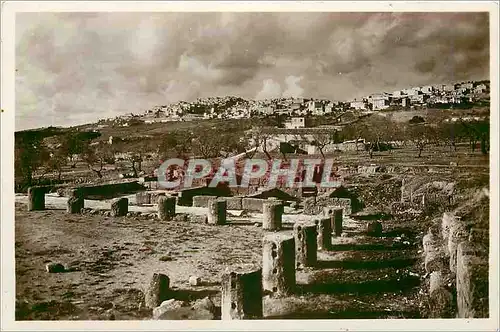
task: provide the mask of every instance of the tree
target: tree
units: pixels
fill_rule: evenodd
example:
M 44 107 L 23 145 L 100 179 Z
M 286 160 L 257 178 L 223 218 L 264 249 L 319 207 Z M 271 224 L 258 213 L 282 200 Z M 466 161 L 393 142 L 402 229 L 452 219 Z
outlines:
M 423 151 L 426 146 L 432 143 L 436 140 L 436 131 L 433 127 L 422 124 L 415 124 L 411 125 L 408 125 L 408 129 L 407 132 L 409 139 L 415 146 L 418 150 L 418 157 L 420 158 Z
M 21 177 L 27 186 L 31 186 L 33 182 L 33 177 L 36 170 L 42 166 L 49 158 L 49 153 L 43 143 L 43 137 L 37 133 L 28 131 L 26 132 L 15 132 L 15 175 Z
M 325 158 L 324 152 L 323 151 L 326 146 L 331 142 L 331 134 L 329 133 L 314 133 L 312 136 L 312 141 L 311 139 L 310 144 L 318 148 L 323 159 Z
M 158 149 L 159 154 L 165 159 L 168 155 L 173 155 L 177 158 L 185 158 L 187 154 L 191 151 L 191 147 L 193 136 L 190 132 L 186 131 L 174 131 L 169 133 L 163 137 Z
M 114 157 L 109 148 L 107 144 L 100 144 L 96 146 L 91 146 L 90 144 L 85 146 L 82 155 L 84 160 L 87 164 L 89 169 L 96 173 L 99 178 L 103 178 L 102 172 L 106 164 L 110 163 L 114 163 Z
M 63 149 L 59 148 L 58 149 L 54 149 L 50 152 L 50 156 L 46 162 L 46 167 L 47 171 L 54 172 L 56 172 L 58 180 L 61 180 L 62 171 L 64 166 L 67 165 L 68 159 L 67 155 Z
M 469 139 L 471 145 L 471 149 L 473 153 L 474 151 L 478 140 L 481 144 L 481 151 L 483 154 L 487 154 L 489 150 L 489 121 L 485 120 L 480 121 L 475 121 L 469 122 L 461 121 L 462 126 L 465 130 L 465 134 Z
M 262 149 L 268 159 L 269 160 L 273 159 L 272 158 L 267 149 L 268 141 L 272 138 L 271 134 L 268 133 L 264 127 L 260 126 L 257 126 L 252 129 L 251 134 L 251 139 L 256 150 L 260 147 L 262 147 Z

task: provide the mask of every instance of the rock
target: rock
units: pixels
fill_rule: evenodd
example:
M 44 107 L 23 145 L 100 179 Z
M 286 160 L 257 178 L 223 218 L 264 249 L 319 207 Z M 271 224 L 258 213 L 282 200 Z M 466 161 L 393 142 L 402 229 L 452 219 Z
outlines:
M 382 235 L 382 225 L 380 222 L 376 221 L 372 221 L 367 224 L 367 234 L 371 235 L 372 236 L 377 236 L 377 237 Z
M 261 227 L 262 225 L 262 224 L 257 222 L 253 224 L 255 225 L 253 226 L 257 227 Z
M 196 276 L 191 276 L 189 279 L 189 284 L 192 286 L 197 286 L 201 285 L 201 278 Z
M 173 261 L 173 258 L 171 256 L 165 255 L 167 256 L 162 256 L 158 259 L 161 261 Z
M 185 222 L 189 219 L 188 218 L 186 214 L 177 214 L 173 219 L 175 220 L 173 221 Z
M 190 219 L 191 221 L 192 222 L 204 224 L 208 223 L 208 217 L 205 215 L 191 215 Z
M 63 265 L 59 263 L 49 263 L 47 264 L 46 265 L 46 271 L 50 273 L 60 273 L 65 272 L 66 269 L 65 269 L 64 265 Z
M 216 312 L 216 307 L 212 301 L 209 297 L 206 297 L 202 299 L 197 301 L 192 307 L 193 310 L 199 312 L 199 315 L 202 316 L 206 317 L 207 320 L 212 320 L 215 318 Z
M 180 301 L 174 299 L 170 299 L 170 300 L 163 301 L 160 305 L 160 306 L 154 308 L 153 311 L 153 319 L 160 319 L 161 316 L 165 314 L 169 311 L 182 307 L 183 303 L 184 302 Z
M 174 299 L 164 302 L 158 307 L 153 310 L 153 319 L 166 320 L 213 320 L 215 317 L 215 306 L 209 298 L 205 298 L 198 301 L 191 306 L 185 306 L 185 303 Z

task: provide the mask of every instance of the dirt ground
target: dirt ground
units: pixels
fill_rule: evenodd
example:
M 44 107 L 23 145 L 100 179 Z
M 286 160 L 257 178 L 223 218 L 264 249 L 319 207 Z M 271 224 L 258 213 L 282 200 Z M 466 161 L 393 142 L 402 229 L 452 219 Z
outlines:
M 220 305 L 220 278 L 226 267 L 234 264 L 247 263 L 262 264 L 261 244 L 263 230 L 252 223 L 212 226 L 190 222 L 160 222 L 156 220 L 138 220 L 132 217 L 111 218 L 98 215 L 69 215 L 63 210 L 27 211 L 26 204 L 16 203 L 16 279 L 17 319 L 149 319 L 152 312 L 143 307 L 143 292 L 154 272 L 168 274 L 176 298 L 191 301 L 207 296 L 211 297 L 216 305 Z M 418 317 L 418 305 L 409 305 L 418 294 L 418 268 L 415 257 L 417 248 L 412 240 L 416 235 L 397 224 L 387 222 L 385 238 L 370 238 L 362 233 L 365 221 L 346 220 L 344 237 L 335 239 L 333 251 L 319 253 L 320 262 L 317 268 L 297 272 L 297 282 L 302 285 L 296 295 L 283 300 L 265 298 L 265 315 L 271 318 L 275 316 L 284 318 L 305 315 L 312 318 L 325 317 L 329 318 L 359 316 L 384 318 L 388 316 L 405 317 Z M 44 266 L 50 262 L 60 262 L 70 269 L 68 273 L 47 273 Z M 188 279 L 192 274 L 202 278 L 203 286 L 189 286 Z M 281 232 L 292 233 L 291 226 Z

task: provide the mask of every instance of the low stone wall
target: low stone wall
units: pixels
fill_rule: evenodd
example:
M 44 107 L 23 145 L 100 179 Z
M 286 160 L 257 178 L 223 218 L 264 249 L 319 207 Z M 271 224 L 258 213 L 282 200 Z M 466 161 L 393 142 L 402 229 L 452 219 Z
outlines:
M 161 196 L 165 196 L 166 192 L 145 191 L 141 191 L 141 192 L 136 193 L 136 204 L 139 205 L 144 205 L 157 204 L 158 198 Z
M 267 201 L 266 199 L 252 198 L 243 198 L 242 201 L 242 209 L 245 210 L 253 212 L 258 212 L 262 213 L 263 209 L 263 203 Z
M 332 206 L 337 206 L 343 208 L 343 213 L 345 216 L 352 214 L 351 199 L 347 198 L 331 198 L 327 196 L 318 196 L 304 201 L 304 213 L 312 215 L 322 213 L 323 207 Z
M 210 200 L 213 199 L 217 198 L 217 196 L 209 195 L 201 195 L 199 196 L 194 196 L 192 199 L 192 206 L 195 207 L 207 207 Z
M 222 188 L 215 187 L 199 186 L 201 187 L 196 187 L 184 189 L 180 191 L 178 195 L 178 199 L 177 203 L 181 206 L 192 206 L 193 202 L 193 196 L 207 196 L 228 197 L 232 194 L 230 190 L 225 190 Z
M 227 209 L 230 210 L 243 210 L 243 197 L 227 197 L 225 199 L 227 203 Z
M 127 182 L 111 183 L 106 184 L 88 185 L 73 187 L 67 187 L 62 190 L 62 194 L 67 197 L 71 191 L 76 189 L 84 198 L 89 199 L 104 199 L 115 198 L 125 194 L 131 193 L 135 193 L 139 191 L 143 191 L 147 189 L 136 181 L 131 181 Z

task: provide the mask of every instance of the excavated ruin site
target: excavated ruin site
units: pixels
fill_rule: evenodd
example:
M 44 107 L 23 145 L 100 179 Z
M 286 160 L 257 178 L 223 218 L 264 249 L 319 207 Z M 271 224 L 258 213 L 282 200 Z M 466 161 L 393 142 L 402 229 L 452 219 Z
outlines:
M 320 191 L 315 195 L 301 197 L 276 188 L 239 195 L 232 193 L 222 195 L 201 187 L 172 192 L 152 189 L 147 180 L 61 188 L 32 187 L 27 194 L 16 194 L 15 246 L 16 262 L 16 320 L 136 320 L 159 319 L 356 319 L 488 317 L 489 173 L 487 163 L 471 162 L 467 165 L 411 166 L 372 165 L 347 167 L 342 187 Z M 107 197 L 96 197 L 96 193 L 111 192 Z

